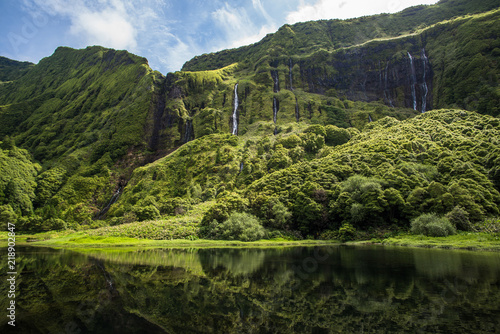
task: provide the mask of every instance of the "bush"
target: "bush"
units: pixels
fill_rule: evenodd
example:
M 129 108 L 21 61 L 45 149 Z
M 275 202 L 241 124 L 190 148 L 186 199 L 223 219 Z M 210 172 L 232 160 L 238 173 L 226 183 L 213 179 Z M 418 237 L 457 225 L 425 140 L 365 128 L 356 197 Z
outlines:
M 261 239 L 266 236 L 266 232 L 256 217 L 250 214 L 235 212 L 230 215 L 228 219 L 221 223 L 214 219 L 209 225 L 204 228 L 202 232 L 206 237 L 214 239 L 230 240 L 253 241 Z
M 151 205 L 146 205 L 148 206 L 134 208 L 134 212 L 137 217 L 139 221 L 152 220 L 160 218 L 160 213 L 158 209 L 155 206 Z
M 459 230 L 467 231 L 471 231 L 472 227 L 471 223 L 469 219 L 469 214 L 463 207 L 459 206 L 456 206 L 444 216 Z
M 351 224 L 345 223 L 339 228 L 338 233 L 338 237 L 342 242 L 354 240 L 356 235 L 356 230 Z
M 337 240 L 338 238 L 338 232 L 336 231 L 330 230 L 326 230 L 319 235 L 319 239 L 322 240 Z
M 442 237 L 450 235 L 456 234 L 456 229 L 450 222 L 447 218 L 440 217 L 433 213 L 429 213 L 427 214 L 423 214 L 416 218 L 411 221 L 411 233 L 416 234 L 422 234 L 426 236 L 437 237 Z

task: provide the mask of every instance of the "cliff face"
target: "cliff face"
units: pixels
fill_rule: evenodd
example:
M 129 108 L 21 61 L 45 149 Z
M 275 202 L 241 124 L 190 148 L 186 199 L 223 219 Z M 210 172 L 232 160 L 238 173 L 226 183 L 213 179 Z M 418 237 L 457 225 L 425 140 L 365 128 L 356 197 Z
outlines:
M 325 53 L 320 53 L 308 59 L 300 60 L 294 66 L 292 58 L 288 61 L 290 68 L 283 70 L 281 74 L 286 83 L 286 87 L 299 88 L 310 93 L 319 94 L 332 94 L 336 96 L 341 96 L 349 100 L 370 102 L 375 101 L 383 101 L 387 106 L 394 107 L 410 108 L 423 112 L 432 109 L 432 89 L 433 75 L 432 64 L 424 47 L 420 48 L 416 45 L 408 50 L 402 50 L 401 46 L 395 43 L 385 43 L 373 47 L 357 48 L 352 48 L 331 54 Z M 297 77 L 292 75 L 298 73 Z M 379 56 L 374 57 L 374 53 Z

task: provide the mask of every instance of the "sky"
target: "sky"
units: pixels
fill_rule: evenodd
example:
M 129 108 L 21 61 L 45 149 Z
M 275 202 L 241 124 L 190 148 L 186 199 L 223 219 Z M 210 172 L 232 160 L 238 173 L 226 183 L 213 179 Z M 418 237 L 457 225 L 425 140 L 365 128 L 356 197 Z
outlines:
M 0 0 L 0 55 L 12 59 L 37 63 L 41 59 L 51 55 L 58 46 L 66 46 L 79 49 L 93 44 L 131 52 L 148 59 L 150 67 L 164 74 L 181 69 L 182 65 L 194 56 L 255 43 L 268 34 L 277 31 L 281 25 L 320 19 L 343 19 L 382 13 L 394 13 L 411 6 L 422 4 L 435 4 L 437 0 L 234 0 L 230 1 L 212 0 L 8 0 Z

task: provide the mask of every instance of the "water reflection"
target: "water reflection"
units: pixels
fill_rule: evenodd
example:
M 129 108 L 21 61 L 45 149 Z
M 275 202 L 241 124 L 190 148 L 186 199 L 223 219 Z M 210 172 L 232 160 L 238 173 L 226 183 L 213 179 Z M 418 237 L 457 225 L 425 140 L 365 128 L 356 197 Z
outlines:
M 143 250 L 125 249 L 79 252 L 29 248 L 20 250 L 17 306 L 18 310 L 16 332 L 51 333 L 328 333 L 375 332 L 413 333 L 442 332 L 464 333 L 496 331 L 499 327 L 500 291 L 500 254 L 421 249 L 339 246 L 335 247 L 305 247 L 258 249 L 162 249 Z M 5 305 L 7 292 L 5 283 L 0 290 L 0 301 Z M 3 334 L 11 329 L 2 318 L 0 329 Z M 8 271 L 2 266 L 1 273 Z

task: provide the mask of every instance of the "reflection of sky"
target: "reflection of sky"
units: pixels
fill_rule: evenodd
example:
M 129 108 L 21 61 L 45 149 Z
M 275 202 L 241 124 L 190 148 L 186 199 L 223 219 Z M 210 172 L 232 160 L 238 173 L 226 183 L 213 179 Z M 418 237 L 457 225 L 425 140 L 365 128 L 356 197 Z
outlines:
M 435 3 L 435 0 L 262 0 L 209 1 L 205 0 L 157 0 L 153 1 L 139 0 L 1 0 L 0 5 L 0 55 L 13 59 L 37 62 L 43 57 L 49 56 L 59 46 L 67 46 L 75 48 L 83 48 L 89 45 L 100 45 L 117 49 L 124 49 L 148 59 L 151 67 L 164 73 L 180 69 L 183 63 L 196 55 L 249 44 L 257 42 L 267 34 L 275 31 L 283 24 L 311 20 L 335 18 L 346 18 L 385 12 L 395 12 L 412 5 L 423 3 Z

